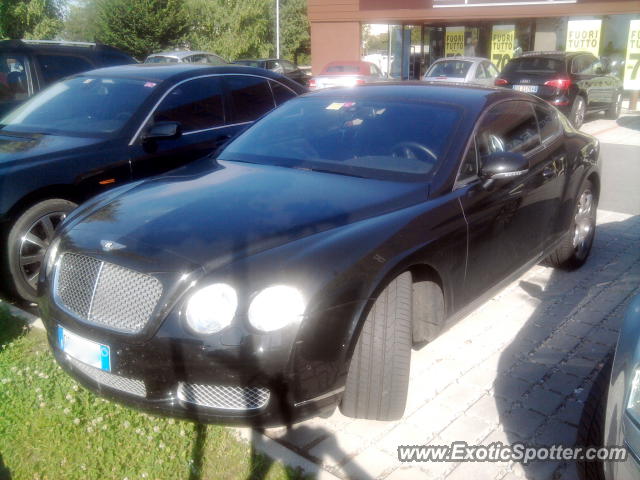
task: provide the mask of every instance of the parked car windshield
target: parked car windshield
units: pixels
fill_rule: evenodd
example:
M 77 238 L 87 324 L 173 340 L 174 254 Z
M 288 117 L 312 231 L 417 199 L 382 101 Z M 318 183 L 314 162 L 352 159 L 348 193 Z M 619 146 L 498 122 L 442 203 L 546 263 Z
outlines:
M 36 95 L 0 120 L 0 128 L 12 131 L 51 134 L 66 134 L 78 136 L 106 136 L 121 129 L 153 91 L 156 83 L 130 79 L 81 76 L 57 83 Z
M 462 78 L 466 76 L 472 64 L 468 61 L 452 60 L 448 60 L 435 63 L 427 72 L 426 77 L 438 77 L 442 76 L 451 77 L 458 77 Z
M 218 159 L 285 166 L 361 177 L 418 181 L 433 173 L 446 154 L 462 113 L 460 107 L 442 103 L 383 101 L 356 98 L 352 100 L 308 97 L 291 100 L 261 120 L 234 141 L 219 155 Z
M 521 57 L 516 59 L 513 59 L 505 66 L 503 74 L 525 73 L 536 74 L 559 73 L 564 71 L 564 61 L 552 58 L 544 57 Z

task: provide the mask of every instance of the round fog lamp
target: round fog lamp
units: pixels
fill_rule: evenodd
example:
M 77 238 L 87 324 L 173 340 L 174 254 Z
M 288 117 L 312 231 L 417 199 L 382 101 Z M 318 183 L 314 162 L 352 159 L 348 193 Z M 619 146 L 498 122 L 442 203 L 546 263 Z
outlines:
M 188 301 L 186 312 L 187 325 L 195 332 L 199 334 L 212 334 L 217 332 L 230 325 L 235 315 L 238 303 L 236 291 L 230 285 L 220 283 L 205 287 L 196 292 Z
M 248 314 L 251 325 L 257 329 L 266 332 L 274 331 L 282 328 L 292 323 L 299 321 L 304 313 L 305 305 L 302 294 L 295 288 L 281 285 L 266 288 L 259 293 L 251 303 Z

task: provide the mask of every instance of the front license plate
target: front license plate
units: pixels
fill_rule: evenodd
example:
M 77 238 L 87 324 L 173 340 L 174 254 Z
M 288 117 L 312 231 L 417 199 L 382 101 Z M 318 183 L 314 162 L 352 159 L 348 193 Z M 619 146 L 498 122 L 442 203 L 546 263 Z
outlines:
M 61 326 L 58 326 L 58 342 L 59 346 L 62 351 L 75 359 L 93 367 L 106 371 L 111 371 L 110 354 L 110 346 L 91 341 L 69 331 Z
M 514 85 L 513 88 L 515 90 L 527 93 L 537 93 L 538 89 L 538 86 L 534 85 Z

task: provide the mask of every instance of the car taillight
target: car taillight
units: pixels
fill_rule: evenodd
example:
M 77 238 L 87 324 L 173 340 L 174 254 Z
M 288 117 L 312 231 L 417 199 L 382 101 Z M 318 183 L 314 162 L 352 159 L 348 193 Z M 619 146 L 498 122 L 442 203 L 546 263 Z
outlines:
M 565 90 L 569 88 L 571 85 L 571 79 L 567 78 L 558 78 L 547 81 L 544 85 L 553 87 L 557 88 L 561 90 Z
M 315 88 L 317 87 L 317 83 L 316 79 L 310 79 L 308 84 L 309 88 Z
M 501 86 L 508 85 L 509 83 L 506 79 L 500 78 L 496 78 L 494 82 L 494 85 L 497 86 Z
M 358 85 L 363 85 L 367 82 L 363 79 L 356 79 L 356 80 L 355 84 Z

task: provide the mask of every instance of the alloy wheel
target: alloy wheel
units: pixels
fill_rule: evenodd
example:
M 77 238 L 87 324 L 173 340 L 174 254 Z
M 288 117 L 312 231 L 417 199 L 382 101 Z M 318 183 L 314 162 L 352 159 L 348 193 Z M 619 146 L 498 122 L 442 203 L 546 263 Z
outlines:
M 37 284 L 39 274 L 43 264 L 46 251 L 52 241 L 56 227 L 63 221 L 67 214 L 66 212 L 52 212 L 40 218 L 29 227 L 20 238 L 17 247 L 19 250 L 19 255 L 20 271 L 26 283 L 35 289 Z
M 577 97 L 576 100 L 577 104 L 576 105 L 574 117 L 574 124 L 576 128 L 580 128 L 584 122 L 585 114 L 585 108 L 584 101 L 581 97 Z
M 595 209 L 593 193 L 588 189 L 583 191 L 579 199 L 576 212 L 574 219 L 574 226 L 573 245 L 576 250 L 576 256 L 581 259 L 588 253 L 595 230 Z

